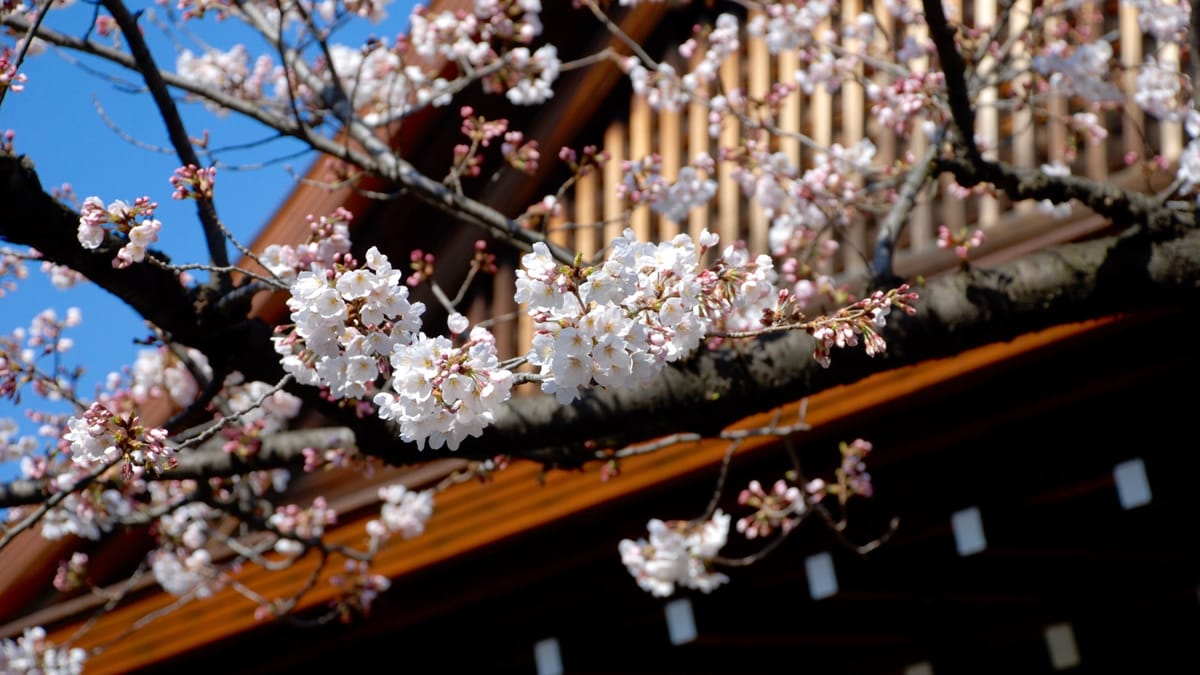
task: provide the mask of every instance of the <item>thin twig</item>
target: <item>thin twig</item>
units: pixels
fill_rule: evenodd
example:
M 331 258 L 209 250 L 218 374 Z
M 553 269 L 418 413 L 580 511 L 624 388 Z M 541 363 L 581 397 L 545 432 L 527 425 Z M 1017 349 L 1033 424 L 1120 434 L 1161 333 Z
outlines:
M 130 47 L 130 51 L 148 87 L 166 127 L 173 146 L 183 165 L 201 166 L 185 127 L 173 100 L 168 92 L 167 85 L 140 31 L 136 19 L 121 0 L 100 0 L 117 23 Z M 224 228 L 220 225 L 215 206 L 209 197 L 196 197 L 196 208 L 203 229 L 211 260 L 218 267 L 229 266 L 229 260 L 222 236 Z
M 37 11 L 33 22 L 27 29 L 14 55 L 10 59 L 10 69 L 16 77 L 31 44 L 53 0 L 43 0 Z M 7 93 L 11 85 L 0 87 L 0 104 L 1 106 Z

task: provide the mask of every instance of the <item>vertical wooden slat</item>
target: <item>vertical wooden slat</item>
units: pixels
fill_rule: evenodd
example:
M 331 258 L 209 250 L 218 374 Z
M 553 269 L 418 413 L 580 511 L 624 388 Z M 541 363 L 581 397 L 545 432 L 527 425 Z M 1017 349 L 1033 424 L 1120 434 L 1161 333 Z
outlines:
M 648 158 L 652 151 L 653 133 L 652 122 L 653 116 L 648 102 L 644 96 L 635 95 L 631 101 L 629 131 L 629 160 L 634 161 L 642 161 Z M 639 205 L 634 208 L 631 219 L 635 237 L 640 241 L 648 241 L 653 237 L 650 229 L 651 213 L 647 205 Z
M 877 155 L 881 165 L 890 165 L 897 155 L 897 136 L 891 129 L 883 127 L 876 122 L 873 115 L 867 118 L 867 132 L 875 142 L 877 149 Z M 887 8 L 887 3 L 881 1 L 873 2 L 873 9 L 877 27 L 875 33 L 873 51 L 877 53 L 885 53 L 889 48 L 889 39 L 895 39 L 896 33 L 896 24 L 892 15 Z M 876 71 L 874 78 L 877 84 L 882 87 L 887 86 L 891 76 L 881 69 Z
M 662 171 L 664 178 L 672 182 L 678 179 L 681 166 L 682 145 L 683 141 L 681 134 L 681 116 L 678 111 L 664 110 L 659 114 L 659 124 L 658 145 L 662 161 Z M 681 231 L 679 225 L 665 216 L 660 216 L 658 222 L 659 238 L 664 241 L 671 239 Z
M 1033 127 L 1033 114 L 1030 106 L 1022 106 L 1013 112 L 1011 117 L 1013 128 L 1013 161 L 1017 166 L 1026 167 L 1036 166 L 1036 140 Z M 1029 30 L 1030 16 L 1033 9 L 1032 0 L 1017 0 L 1010 11 L 1009 20 L 1009 35 L 1010 41 Z M 1014 69 L 1020 72 L 1014 85 L 1024 93 L 1033 82 L 1027 72 L 1030 66 L 1030 59 L 1022 40 L 1015 40 L 1013 54 Z M 1017 203 L 1014 208 L 1021 213 L 1028 213 L 1036 210 L 1036 204 L 1028 199 Z
M 766 41 L 757 37 L 750 37 L 747 41 L 747 58 L 748 62 L 747 83 L 748 94 L 753 100 L 764 100 L 769 91 L 771 74 L 771 61 Z M 748 243 L 750 250 L 756 253 L 765 253 L 768 249 L 768 220 L 765 213 L 759 204 L 755 203 L 749 207 L 749 230 Z M 748 21 L 762 12 L 756 11 L 751 13 Z
M 996 148 L 999 142 L 999 115 L 996 107 L 997 99 L 997 91 L 995 87 L 985 87 L 980 93 L 976 110 L 976 133 L 985 140 L 992 148 L 983 154 L 988 159 L 997 159 Z M 975 0 L 975 25 L 988 30 L 994 26 L 997 18 L 997 0 Z M 985 229 L 995 224 L 999 216 L 999 202 L 989 194 L 979 198 L 979 207 L 977 225 Z M 980 72 L 987 72 L 995 67 L 995 60 L 986 55 L 977 67 Z
M 812 138 L 818 145 L 828 148 L 833 142 L 833 107 L 832 96 L 823 85 L 819 85 L 814 88 L 809 98 L 809 117 L 812 123 Z M 826 19 L 818 26 L 817 31 L 822 32 L 830 29 L 830 22 Z
M 585 261 L 591 261 L 597 252 L 598 230 L 596 226 L 597 220 L 597 189 L 598 177 L 596 172 L 592 171 L 578 180 L 575 187 L 574 218 L 577 226 L 575 238 L 575 242 L 577 249 L 582 255 Z
M 1183 127 L 1180 121 L 1158 121 L 1160 131 L 1159 142 L 1159 150 L 1164 159 L 1171 161 L 1178 160 L 1182 153 L 1184 142 Z M 1157 62 L 1158 67 L 1165 70 L 1169 70 L 1179 76 L 1181 54 L 1178 45 L 1173 43 L 1160 44 Z
M 910 237 L 910 247 L 915 250 L 922 250 L 933 246 L 934 218 L 929 192 L 925 190 L 919 198 L 908 226 Z M 923 157 L 929 142 L 921 127 L 921 119 L 914 121 L 914 132 L 910 141 L 910 148 L 913 157 Z M 905 32 L 920 44 L 924 44 L 928 39 L 928 28 L 923 22 L 919 24 L 908 24 Z M 929 67 L 928 56 L 912 60 L 912 72 L 927 72 Z M 916 12 L 923 12 L 921 0 L 908 0 L 909 7 Z
M 534 322 L 527 312 L 524 305 L 518 307 L 515 325 L 517 337 L 517 355 L 525 355 L 531 347 L 534 333 Z M 537 390 L 531 387 L 515 387 L 514 392 L 518 395 L 529 395 Z M 535 370 L 530 366 L 526 365 L 521 369 L 526 372 L 532 372 Z
M 622 181 L 622 172 L 621 165 L 625 160 L 625 147 L 626 125 L 620 122 L 615 122 L 606 129 L 604 137 L 604 149 L 609 153 L 609 159 L 605 165 L 603 175 L 603 217 L 605 221 L 603 246 L 621 234 L 625 226 L 623 203 L 616 190 Z
M 1137 66 L 1142 62 L 1142 34 L 1138 24 L 1138 10 L 1130 3 L 1121 2 L 1119 6 L 1119 30 L 1120 60 L 1124 74 L 1123 83 L 1126 94 L 1126 101 L 1122 117 L 1122 132 L 1124 152 L 1133 154 L 1139 158 L 1143 156 L 1145 139 L 1143 133 L 1145 126 L 1144 114 L 1131 97 L 1136 90 Z
M 784 132 L 798 134 L 801 129 L 800 123 L 801 113 L 801 95 L 798 88 L 794 88 L 784 99 L 781 107 L 779 125 Z M 778 57 L 779 80 L 794 85 L 794 75 L 799 67 L 799 61 L 797 53 L 792 50 L 781 51 Z M 780 138 L 779 148 L 793 165 L 799 168 L 801 159 L 801 146 L 798 138 L 785 135 Z
M 808 99 L 807 116 L 812 125 L 811 139 L 822 148 L 829 148 L 833 142 L 833 97 L 823 85 L 817 85 Z M 834 260 L 830 259 L 818 266 L 820 273 L 831 274 L 835 272 L 831 264 Z M 830 20 L 825 18 L 816 28 L 818 35 L 832 28 Z M 832 233 L 827 232 L 821 235 L 819 241 L 824 242 L 832 237 Z
M 702 102 L 694 101 L 689 104 L 687 114 L 688 155 L 690 163 L 694 163 L 697 156 L 702 153 L 710 154 L 711 139 L 708 132 L 707 108 Z M 695 241 L 705 229 L 709 228 L 710 208 L 693 208 L 689 214 L 688 227 L 689 233 Z M 694 69 L 703 57 L 698 53 L 692 56 L 690 67 Z
M 740 238 L 739 225 L 741 208 L 740 187 L 733 176 L 733 165 L 729 162 L 719 162 L 718 175 L 718 218 L 717 231 L 721 239 L 722 246 L 732 243 Z M 719 75 L 723 89 L 729 91 L 740 87 L 739 76 L 740 64 L 737 56 L 730 56 L 719 68 Z M 718 152 L 723 149 L 732 149 L 738 145 L 740 126 L 736 118 L 728 115 L 724 120 L 718 139 L 719 145 Z
M 514 264 L 509 260 L 499 260 L 497 266 L 492 289 L 491 315 L 497 319 L 491 330 L 496 339 L 496 350 L 501 359 L 511 358 L 528 349 L 529 341 L 522 341 L 522 337 L 518 333 L 518 324 L 516 320 L 499 318 L 517 311 L 518 307 L 514 299 L 513 290 L 516 281 Z
M 1058 88 L 1051 85 L 1047 106 L 1049 117 L 1046 126 L 1046 134 L 1047 142 L 1046 153 L 1047 161 L 1052 164 L 1065 162 L 1067 147 L 1067 129 L 1064 119 L 1069 113 L 1067 97 Z M 1063 20 L 1057 17 L 1051 17 L 1046 20 L 1045 30 L 1049 40 L 1056 35 Z
M 858 64 L 855 69 L 856 78 L 847 78 L 841 89 L 841 109 L 842 113 L 841 134 L 843 145 L 848 148 L 855 146 L 863 139 L 865 131 L 865 92 L 860 82 L 864 74 L 862 65 Z M 841 249 L 842 259 L 845 270 L 858 273 L 866 268 L 864 256 L 868 254 L 866 240 L 865 223 L 860 213 L 849 223 Z M 843 28 L 850 22 L 855 22 L 862 9 L 862 0 L 844 0 L 842 4 Z M 846 39 L 844 45 L 848 52 L 854 52 L 860 47 L 858 39 Z
M 569 251 L 574 249 L 574 241 L 573 232 L 568 226 L 568 221 L 564 212 L 560 208 L 560 212 L 552 214 L 547 217 L 546 226 L 547 239 L 552 243 L 557 245 Z
M 1104 141 L 1093 143 L 1086 140 L 1085 157 L 1086 175 L 1091 179 L 1102 180 L 1106 178 L 1109 172 L 1107 145 Z M 1083 9 L 1084 13 L 1090 17 L 1091 27 L 1094 35 L 1101 35 L 1104 31 L 1104 19 L 1101 8 L 1094 2 L 1089 1 L 1084 4 Z M 1102 110 L 1099 115 L 1103 116 L 1105 114 Z

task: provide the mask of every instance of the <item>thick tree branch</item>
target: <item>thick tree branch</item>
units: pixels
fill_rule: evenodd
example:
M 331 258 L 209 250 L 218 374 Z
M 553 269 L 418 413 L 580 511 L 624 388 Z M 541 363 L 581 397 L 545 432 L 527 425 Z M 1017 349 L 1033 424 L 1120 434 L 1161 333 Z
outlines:
M 1127 205 L 1108 211 L 1123 222 L 1133 218 L 1158 218 L 1157 211 L 1170 211 L 1175 226 L 1152 236 L 1140 225 L 1123 235 L 1049 249 L 991 270 L 979 270 L 937 278 L 922 288 L 916 316 L 896 316 L 883 332 L 890 346 L 886 354 L 870 359 L 858 349 L 835 353 L 832 368 L 823 368 L 811 358 L 812 342 L 807 335 L 794 333 L 746 342 L 736 348 L 704 353 L 666 372 L 651 385 L 628 391 L 597 390 L 570 406 L 559 406 L 551 396 L 515 398 L 500 410 L 497 421 L 480 439 L 468 439 L 456 453 L 445 449 L 420 451 L 398 440 L 396 431 L 374 417 L 353 421 L 358 449 L 394 464 L 420 463 L 441 457 L 488 458 L 502 452 L 558 466 L 574 466 L 594 457 L 596 445 L 615 447 L 684 431 L 713 435 L 742 417 L 887 369 L 960 353 L 964 350 L 1058 324 L 1162 306 L 1190 306 L 1200 299 L 1200 232 L 1196 231 L 1194 211 L 1155 210 L 1139 196 L 1122 195 Z M 178 469 L 188 475 L 285 465 L 297 460 L 294 452 L 270 451 L 255 456 L 252 467 L 233 458 L 197 453 Z M 230 358 L 230 366 L 240 370 L 278 366 L 265 330 L 261 336 L 241 342 Z M 1047 197 L 1041 190 L 1067 190 L 1072 198 L 1088 198 L 1080 184 L 1059 180 L 1030 191 L 1029 198 Z M 72 227 L 76 216 L 54 204 Z M 159 311 L 178 307 L 178 303 L 154 303 Z
M 1017 167 L 1001 162 L 982 159 L 971 161 L 960 158 L 945 158 L 936 161 L 938 170 L 950 172 L 961 186 L 970 187 L 986 182 L 996 186 L 1014 200 L 1049 200 L 1055 203 L 1065 203 L 1072 199 L 1078 200 L 1096 212 L 1110 219 L 1119 226 L 1139 225 L 1158 237 L 1196 226 L 1196 205 L 1193 201 L 1164 203 L 1150 195 L 1124 190 L 1115 185 L 1077 176 L 1050 177 L 1038 169 Z
M 116 251 L 123 243 L 114 235 L 98 249 L 89 250 L 82 247 L 76 236 L 80 215 L 64 205 L 43 190 L 32 161 L 25 157 L 0 154 L 0 202 L 5 206 L 0 211 L 0 239 L 37 248 L 46 260 L 74 269 L 128 304 L 143 317 L 189 343 L 196 339 L 197 319 L 193 299 L 179 281 L 176 273 L 148 263 L 136 263 L 125 269 L 114 269 L 112 261 Z M 166 259 L 161 253 L 151 252 L 153 256 Z
M 947 21 L 941 0 L 923 0 L 926 21 L 929 27 L 930 36 L 936 47 L 945 79 L 951 114 L 960 137 L 960 144 L 966 151 L 969 159 L 973 161 L 981 159 L 980 153 L 974 139 L 975 117 L 967 85 L 964 60 L 956 45 L 955 38 L 956 31 Z
M 137 24 L 137 20 L 120 0 L 102 0 L 103 4 L 117 23 L 128 43 L 135 62 L 145 81 L 165 125 L 172 144 L 183 165 L 202 167 L 166 84 Z M 224 235 L 212 200 L 206 196 L 195 199 L 198 216 L 203 229 L 212 264 L 218 267 L 228 267 L 229 261 Z M 228 281 L 228 275 L 218 275 Z
M 1166 241 L 1156 241 L 1137 229 L 1125 235 L 1063 246 L 1039 252 L 992 270 L 961 273 L 935 279 L 922 289 L 916 316 L 894 317 L 884 332 L 890 346 L 886 354 L 871 359 L 857 349 L 834 353 L 832 366 L 825 370 L 811 358 L 812 342 L 807 335 L 795 333 L 745 344 L 738 351 L 709 352 L 667 372 L 651 385 L 632 391 L 598 391 L 571 406 L 558 406 L 551 396 L 513 399 L 481 439 L 468 439 L 458 454 L 476 456 L 504 451 L 570 467 L 589 455 L 583 444 L 588 441 L 619 446 L 661 435 L 690 430 L 710 434 L 743 417 L 887 369 L 951 355 L 976 347 L 1063 323 L 1164 306 L 1193 306 L 1200 297 L 1200 232 L 1193 230 Z

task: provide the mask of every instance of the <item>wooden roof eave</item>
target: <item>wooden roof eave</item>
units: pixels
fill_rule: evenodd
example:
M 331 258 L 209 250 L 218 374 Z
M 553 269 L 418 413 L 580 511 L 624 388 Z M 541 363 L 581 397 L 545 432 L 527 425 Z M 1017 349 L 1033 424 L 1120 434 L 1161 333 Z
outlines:
M 621 478 L 602 483 L 594 471 L 552 474 L 543 484 L 539 482 L 540 467 L 519 463 L 500 473 L 485 487 L 470 483 L 457 485 L 440 494 L 426 533 L 410 541 L 392 541 L 382 549 L 371 570 L 396 580 L 507 539 L 534 532 L 559 520 L 649 490 L 702 471 L 714 471 L 721 462 L 728 444 L 719 440 L 675 445 L 655 453 L 623 460 Z M 149 614 L 165 610 L 175 599 L 161 592 L 148 593 L 99 617 L 77 644 L 83 646 L 107 645 L 106 651 L 88 661 L 89 673 L 122 673 L 256 628 L 251 602 L 227 587 L 212 598 L 187 604 L 150 629 L 126 634 L 128 627 Z M 977 349 L 952 357 L 877 374 L 861 381 L 816 394 L 808 399 L 806 419 L 814 429 L 849 426 L 858 415 L 959 379 L 973 377 L 1014 358 L 1070 346 L 1073 340 L 1110 326 L 1120 320 L 1103 320 L 1057 327 Z M 264 595 L 283 594 L 303 586 L 314 568 L 311 560 L 274 574 L 250 564 L 234 575 L 238 582 Z M 364 510 L 341 521 L 327 532 L 331 544 L 361 545 L 366 521 L 375 516 L 373 510 Z M 340 562 L 329 567 L 298 609 L 314 609 L 334 598 L 335 591 L 327 579 L 341 570 Z M 741 456 L 770 451 L 776 442 L 759 438 L 746 442 L 738 452 Z M 59 641 L 73 635 L 83 621 L 82 617 L 54 627 L 49 638 Z M 764 426 L 770 415 L 766 413 L 745 420 L 737 426 Z M 794 403 L 783 415 L 794 415 L 798 406 Z

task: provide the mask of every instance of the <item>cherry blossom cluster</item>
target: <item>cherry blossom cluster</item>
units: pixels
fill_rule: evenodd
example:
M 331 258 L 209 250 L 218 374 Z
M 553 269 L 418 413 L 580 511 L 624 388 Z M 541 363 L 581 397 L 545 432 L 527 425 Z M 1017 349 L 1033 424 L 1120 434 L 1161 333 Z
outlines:
M 86 489 L 72 492 L 45 514 L 40 522 L 43 539 L 57 540 L 70 535 L 92 540 L 99 540 L 103 534 L 111 531 L 127 519 L 134 511 L 129 499 L 118 490 L 91 486 Z M 54 477 L 52 483 L 57 490 L 68 491 L 74 489 L 76 476 L 72 474 L 61 474 Z M 20 516 L 20 511 L 12 511 L 10 517 Z
M 316 497 L 310 508 L 302 508 L 294 504 L 277 507 L 275 513 L 269 517 L 268 523 L 279 535 L 274 544 L 275 551 L 289 557 L 295 557 L 303 553 L 307 546 L 306 542 L 321 539 L 326 526 L 337 523 L 337 514 L 328 505 L 324 497 Z
M 822 316 L 803 324 L 816 341 L 813 356 L 822 366 L 829 367 L 832 349 L 856 346 L 862 340 L 867 355 L 874 356 L 886 351 L 886 342 L 876 329 L 884 327 L 892 307 L 909 314 L 915 313 L 914 303 L 918 297 L 906 283 L 897 288 L 887 291 L 877 291 L 829 316 Z M 799 321 L 794 309 L 789 307 L 785 296 L 780 305 L 785 308 L 773 317 L 774 321 L 785 324 Z
M 565 404 L 579 397 L 582 389 L 592 385 L 628 388 L 652 379 L 666 364 L 690 355 L 718 320 L 728 320 L 743 309 L 753 316 L 754 308 L 774 297 L 774 269 L 766 255 L 751 259 L 744 249 L 731 246 L 711 269 L 700 269 L 700 257 L 718 241 L 717 236 L 704 231 L 699 250 L 687 234 L 659 244 L 638 242 L 630 229 L 612 241 L 605 262 L 592 266 L 558 264 L 544 244 L 538 243 L 522 259 L 517 275 L 515 300 L 526 305 L 536 330 L 527 359 L 540 369 L 543 390 Z
M 359 560 L 347 560 L 344 564 L 344 573 L 331 576 L 329 583 L 340 591 L 338 598 L 330 602 L 342 622 L 348 622 L 358 615 L 368 615 L 375 600 L 379 595 L 390 587 L 391 583 L 386 576 L 370 573 L 368 562 Z
M 781 3 L 768 5 L 763 12 L 756 15 L 747 25 L 748 34 L 764 39 L 770 51 L 776 53 L 785 50 L 797 50 L 803 47 L 814 47 L 817 40 L 821 39 L 820 31 L 822 24 L 834 11 L 836 5 L 828 0 L 822 0 L 817 2 L 795 3 Z
M 0 464 L 15 461 L 22 461 L 38 448 L 37 437 L 31 434 L 21 434 L 21 428 L 13 418 L 7 417 L 0 417 Z
M 552 85 L 558 76 L 561 66 L 555 45 L 545 44 L 531 51 L 530 46 L 542 32 L 540 0 L 476 0 L 472 11 L 445 11 L 432 15 L 423 7 L 417 6 L 411 15 L 409 42 L 416 54 L 431 61 L 438 56 L 458 65 L 466 72 L 485 71 L 482 81 L 485 92 L 502 93 L 515 105 L 530 105 L 546 102 L 553 94 Z
M 0 671 L 17 675 L 80 675 L 87 657 L 87 651 L 81 648 L 66 648 L 56 647 L 47 640 L 45 629 L 39 626 L 24 628 L 23 634 L 15 639 L 0 639 Z
M 154 531 L 159 546 L 146 556 L 154 578 L 165 591 L 176 596 L 194 595 L 201 598 L 209 596 L 224 586 L 225 579 L 214 565 L 211 552 L 207 547 L 213 531 L 213 523 L 219 519 L 220 512 L 204 503 L 192 502 L 182 504 L 158 519 Z M 155 503 L 179 503 L 197 490 L 193 481 L 183 481 L 175 486 L 173 497 L 166 494 L 167 490 L 162 487 L 155 488 L 150 492 Z
M 692 101 L 708 101 L 715 108 L 722 108 L 723 95 L 710 96 L 710 90 L 714 90 L 720 64 L 730 55 L 736 53 L 740 45 L 738 19 L 731 14 L 721 14 L 716 20 L 714 27 L 705 34 L 707 48 L 696 66 L 688 73 L 681 76 L 675 68 L 667 63 L 645 64 L 633 56 L 621 62 L 636 94 L 644 96 L 654 110 L 679 111 Z M 680 52 L 686 58 L 691 58 L 698 48 L 697 39 L 691 39 L 681 45 Z
M 1187 40 L 1190 32 L 1189 2 L 1170 3 L 1151 0 L 1121 0 L 1121 4 L 1136 9 L 1139 28 L 1160 42 L 1182 44 Z
M 488 120 L 482 116 L 477 116 L 471 106 L 464 106 L 459 110 L 463 120 L 461 128 L 463 134 L 470 140 L 470 144 L 460 144 L 455 146 L 451 181 L 460 176 L 478 176 L 485 158 L 479 153 L 480 148 L 488 148 L 497 137 L 501 139 L 501 154 L 507 164 L 524 173 L 531 174 L 536 172 L 540 157 L 537 140 L 526 140 L 522 131 L 508 131 L 508 121 L 503 119 L 495 120 Z
M 281 94 L 286 94 L 286 77 L 282 69 L 274 65 L 270 57 L 265 55 L 258 56 L 251 65 L 249 54 L 245 46 L 239 44 L 225 52 L 211 47 L 199 55 L 185 48 L 176 57 L 176 72 L 189 80 L 244 101 L 257 103 L 270 107 L 278 107 L 281 103 Z M 221 116 L 227 112 L 223 107 L 206 99 L 202 99 L 209 110 Z M 205 10 L 201 10 L 191 16 L 202 16 Z M 267 86 L 274 90 L 268 94 Z M 185 11 L 185 18 L 189 16 Z
M 649 539 L 623 540 L 619 543 L 620 558 L 640 587 L 657 597 L 666 597 L 673 594 L 677 586 L 709 592 L 728 581 L 728 576 L 712 570 L 712 562 L 727 541 L 731 517 L 718 509 L 710 519 L 702 522 L 649 520 L 647 527 Z
M 755 508 L 755 512 L 738 520 L 735 529 L 749 539 L 764 537 L 779 529 L 786 533 L 796 526 L 808 510 L 808 503 L 805 495 L 801 488 L 788 484 L 784 479 L 778 479 L 769 492 L 765 491 L 760 483 L 756 480 L 751 481 L 738 495 L 738 504 Z
M 82 552 L 74 552 L 69 560 L 61 561 L 52 584 L 56 590 L 67 592 L 82 586 L 86 580 L 87 566 L 89 558 L 87 554 Z
M 366 528 L 373 543 L 385 540 L 393 534 L 398 533 L 406 540 L 424 533 L 426 523 L 433 513 L 434 500 L 432 491 L 412 491 L 399 483 L 379 488 L 378 495 L 382 502 L 380 519 L 368 521 Z
M 207 549 L 187 550 L 160 548 L 152 552 L 149 557 L 151 571 L 155 579 L 166 592 L 176 596 L 194 595 L 199 598 L 209 597 L 225 585 L 213 564 L 212 555 Z
M 9 335 L 0 335 L 0 397 L 9 398 L 19 404 L 22 388 L 27 385 L 39 396 L 51 401 L 60 400 L 71 392 L 77 373 L 69 370 L 56 358 L 51 360 L 51 372 L 45 372 L 39 368 L 39 359 L 53 355 L 60 355 L 70 350 L 74 343 L 73 339 L 61 335 L 65 329 L 77 326 L 81 321 L 81 312 L 73 307 L 67 310 L 65 317 L 60 319 L 53 308 L 44 309 L 35 316 L 28 328 L 18 327 Z
M 848 443 L 840 443 L 839 448 L 842 458 L 841 464 L 836 471 L 837 481 L 836 485 L 829 485 L 826 489 L 830 492 L 836 494 L 843 503 L 852 496 L 872 497 L 873 493 L 873 487 L 870 475 L 867 471 L 865 460 L 873 448 L 873 444 L 861 438 Z
M 373 399 L 381 418 L 394 421 L 400 426 L 400 438 L 416 443 L 422 449 L 427 441 L 432 448 L 446 447 L 455 451 L 465 438 L 481 436 L 484 428 L 494 422 L 496 409 L 510 397 L 514 378 L 511 372 L 501 366 L 496 352 L 494 336 L 484 328 L 475 326 L 464 344 L 456 346 L 446 337 L 418 333 L 409 345 L 396 345 L 390 356 L 391 391 L 380 391 Z M 468 325 L 464 316 L 455 314 L 449 320 L 451 332 L 456 335 L 463 333 Z
M 272 338 L 284 368 L 302 383 L 324 388 L 330 399 L 373 400 L 381 418 L 397 422 L 401 439 L 456 449 L 464 437 L 477 436 L 494 420 L 494 409 L 509 397 L 513 376 L 499 365 L 492 334 L 479 326 L 472 330 L 465 343 L 456 347 L 447 337 L 430 337 L 420 331 L 425 304 L 408 302 L 408 290 L 386 256 L 372 246 L 361 265 L 347 254 L 332 251 L 327 266 L 313 256 L 309 270 L 289 273 L 280 264 L 292 251 L 277 248 L 267 265 L 281 278 L 295 277 L 290 286 L 291 327 Z M 451 317 L 452 333 L 465 333 L 465 319 Z M 390 376 L 390 391 L 378 391 L 378 379 Z M 413 264 L 433 265 L 422 257 Z
M 172 198 L 177 200 L 192 199 L 212 200 L 215 181 L 216 166 L 205 168 L 190 164 L 176 169 L 170 179 L 170 183 L 174 189 Z
M 426 309 L 423 303 L 409 303 L 407 286 L 400 284 L 401 274 L 376 247 L 367 250 L 363 267 L 347 255 L 335 254 L 332 267 L 324 267 L 314 264 L 310 270 L 299 273 L 290 287 L 291 329 L 272 338 L 283 367 L 301 383 L 325 388 L 331 400 L 367 398 L 381 373 L 380 364 L 392 354 L 394 347 L 410 344 L 421 325 L 420 318 Z
M 98 402 L 93 404 L 79 416 L 71 418 L 67 424 L 68 430 L 62 437 L 69 444 L 72 458 L 76 465 L 88 469 L 101 465 L 113 465 L 120 460 L 122 477 L 127 480 L 141 476 L 147 469 L 157 474 L 174 467 L 177 462 L 173 449 L 166 443 L 168 432 L 161 428 L 147 428 L 141 425 L 137 416 L 115 414 Z
M 156 348 L 139 350 L 130 371 L 130 390 L 135 402 L 142 404 L 148 401 L 167 397 L 178 408 L 186 407 L 196 400 L 201 386 L 193 374 L 193 369 L 207 382 L 213 375 L 207 357 L 201 352 L 193 348 L 184 348 L 178 353 L 164 345 Z
M 47 261 L 43 261 L 40 266 L 40 271 L 48 276 L 51 283 L 57 290 L 66 290 L 74 287 L 74 286 L 87 280 L 84 275 L 68 267 Z
M 692 165 L 681 167 L 677 181 L 672 181 L 663 176 L 661 156 L 655 154 L 638 161 L 626 161 L 622 163 L 623 182 L 618 188 L 618 193 L 634 205 L 645 203 L 654 211 L 677 223 L 683 222 L 693 208 L 704 206 L 710 202 L 717 192 L 717 182 L 711 178 L 716 166 L 707 153 L 699 153 Z
M 970 230 L 966 227 L 960 228 L 958 232 L 954 232 L 947 225 L 942 225 L 938 228 L 936 244 L 939 248 L 952 249 L 957 257 L 964 263 L 968 262 L 970 250 L 978 248 L 983 244 L 985 237 L 983 230 L 979 229 Z
M 862 181 L 848 180 L 848 176 L 870 174 L 876 150 L 874 143 L 864 138 L 854 146 L 848 148 L 835 143 L 828 150 L 813 157 L 813 166 L 801 172 L 783 153 L 770 153 L 764 144 L 752 143 L 732 158 L 738 163 L 736 174 L 745 194 L 754 198 L 771 222 L 768 238 L 772 253 L 781 258 L 810 250 L 814 232 L 830 227 L 840 227 L 853 223 L 853 206 L 871 204 L 872 200 Z
M 333 59 L 331 70 L 325 62 L 318 62 L 313 70 L 317 75 L 329 78 L 336 76 L 349 97 L 349 108 L 342 108 L 342 102 L 324 100 L 303 89 L 299 97 L 308 103 L 313 110 L 318 112 L 332 104 L 334 112 L 343 115 L 355 110 L 366 125 L 375 126 L 385 124 L 397 118 L 429 105 L 444 106 L 451 102 L 447 80 L 414 65 L 406 65 L 405 60 L 408 45 L 400 41 L 390 45 L 384 40 L 375 40 L 360 48 L 336 44 L 329 46 Z
M 224 20 L 233 10 L 234 3 L 230 0 L 179 0 L 175 3 L 176 9 L 183 11 L 182 16 L 184 20 L 204 18 L 208 12 L 213 12 L 219 20 Z M 161 4 L 168 4 L 169 0 L 156 0 Z
M 15 54 L 10 47 L 4 47 L 0 49 L 0 91 L 5 90 L 10 90 L 14 92 L 22 92 L 27 78 L 25 74 L 17 72 L 17 65 L 14 59 Z
M 315 217 L 311 215 L 307 217 L 310 233 L 306 243 L 297 246 L 276 244 L 268 245 L 259 256 L 260 262 L 276 277 L 286 284 L 292 284 L 300 272 L 311 269 L 314 264 L 322 268 L 332 268 L 336 256 L 348 254 L 350 250 L 349 224 L 354 216 L 347 210 L 340 207 L 328 216 Z
M 922 128 L 927 137 L 932 137 L 935 127 L 948 121 L 945 111 L 938 103 L 936 93 L 945 89 L 945 75 L 940 71 L 928 72 L 916 71 L 902 75 L 885 85 L 869 81 L 866 90 L 872 116 L 900 136 L 909 136 L 916 121 L 925 114 Z
M 16 290 L 17 286 L 16 281 L 28 278 L 28 270 L 25 264 L 25 256 L 3 246 L 0 250 L 0 298 L 4 297 L 7 293 Z M 11 279 L 4 279 L 4 277 L 11 277 Z
M 120 247 L 112 263 L 115 268 L 124 268 L 135 262 L 143 262 L 146 252 L 146 247 L 156 242 L 161 223 L 152 217 L 157 205 L 145 196 L 137 198 L 132 205 L 118 199 L 105 207 L 99 197 L 91 196 L 84 200 L 80 212 L 78 240 L 85 249 L 98 249 L 110 232 L 121 235 L 125 238 L 126 243 Z

